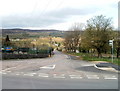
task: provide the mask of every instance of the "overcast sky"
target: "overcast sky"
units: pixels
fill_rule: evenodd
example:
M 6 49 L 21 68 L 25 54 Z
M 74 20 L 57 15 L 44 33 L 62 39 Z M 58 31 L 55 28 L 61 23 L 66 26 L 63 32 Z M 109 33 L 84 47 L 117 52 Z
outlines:
M 118 26 L 118 1 L 120 0 L 0 0 L 0 21 L 2 21 L 2 23 L 0 27 L 5 28 L 20 28 L 39 29 L 52 29 L 67 30 L 75 23 L 86 23 L 86 21 L 94 16 L 101 15 L 101 14 L 107 17 L 107 18 L 111 17 L 113 21 L 113 25 L 116 29 Z

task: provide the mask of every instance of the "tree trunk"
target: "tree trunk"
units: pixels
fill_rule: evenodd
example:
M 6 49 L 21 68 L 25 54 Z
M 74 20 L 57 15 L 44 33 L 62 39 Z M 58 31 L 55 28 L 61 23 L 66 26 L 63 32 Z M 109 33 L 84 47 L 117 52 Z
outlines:
M 74 53 L 76 53 L 77 48 L 75 46 L 74 49 Z
M 101 51 L 98 47 L 97 49 L 98 53 L 98 58 L 101 58 L 102 56 Z
M 117 48 L 117 59 L 119 57 L 120 53 L 120 48 Z

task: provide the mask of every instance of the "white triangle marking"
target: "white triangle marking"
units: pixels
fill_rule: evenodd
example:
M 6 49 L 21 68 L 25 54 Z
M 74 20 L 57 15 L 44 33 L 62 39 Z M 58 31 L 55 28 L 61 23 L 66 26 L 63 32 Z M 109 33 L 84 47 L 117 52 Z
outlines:
M 55 66 L 57 65 L 50 65 L 41 67 L 39 68 L 43 69 L 55 69 Z

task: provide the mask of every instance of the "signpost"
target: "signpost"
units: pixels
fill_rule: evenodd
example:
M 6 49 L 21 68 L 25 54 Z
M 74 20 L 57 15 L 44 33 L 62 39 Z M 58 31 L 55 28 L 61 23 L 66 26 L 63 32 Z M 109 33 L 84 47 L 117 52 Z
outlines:
M 112 64 L 113 62 L 113 41 L 115 40 L 109 40 L 109 45 L 112 46 Z

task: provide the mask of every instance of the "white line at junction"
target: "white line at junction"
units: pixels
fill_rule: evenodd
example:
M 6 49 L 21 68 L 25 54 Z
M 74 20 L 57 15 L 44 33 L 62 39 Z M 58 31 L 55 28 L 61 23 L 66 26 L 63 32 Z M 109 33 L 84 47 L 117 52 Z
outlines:
M 42 77 L 49 77 L 49 75 L 45 73 L 39 73 L 39 75 L 37 76 Z
M 65 74 L 59 74 L 61 75 L 55 74 L 53 74 L 53 77 L 56 78 L 65 78 Z
M 88 79 L 98 79 L 100 78 L 96 75 L 86 75 Z
M 115 76 L 104 76 L 104 79 L 119 79 Z
M 69 75 L 71 79 L 81 79 L 84 78 L 80 75 Z
M 32 74 L 28 73 L 26 74 L 22 74 L 25 76 L 35 76 Z

